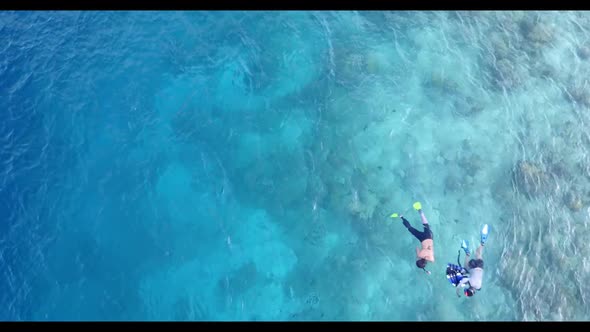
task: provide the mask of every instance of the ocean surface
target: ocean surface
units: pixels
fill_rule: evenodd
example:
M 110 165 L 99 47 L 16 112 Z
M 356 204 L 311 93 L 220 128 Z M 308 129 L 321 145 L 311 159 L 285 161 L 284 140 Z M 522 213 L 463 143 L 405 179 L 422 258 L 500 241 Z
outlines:
M 378 11 L 222 12 L 50 12 L 2 11 L 0 19 L 0 227 L 0 321 L 106 320 L 343 321 L 455 321 L 588 320 L 590 316 L 590 226 L 590 12 L 382 12 Z M 446 263 L 455 263 L 462 238 L 469 240 L 474 253 L 482 226 L 491 225 L 484 251 L 483 288 L 471 298 L 458 297 L 445 276 Z M 411 205 L 420 200 L 434 234 L 435 262 L 428 265 L 430 276 L 415 266 L 415 248 L 420 244 L 391 213 L 402 213 L 420 230 L 420 217 Z

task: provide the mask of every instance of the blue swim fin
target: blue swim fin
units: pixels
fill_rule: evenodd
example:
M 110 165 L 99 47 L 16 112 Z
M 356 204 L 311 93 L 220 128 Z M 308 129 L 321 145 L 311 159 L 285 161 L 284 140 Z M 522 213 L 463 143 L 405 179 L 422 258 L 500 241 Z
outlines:
M 469 246 L 469 241 L 467 240 L 463 240 L 461 246 L 461 247 L 465 252 L 468 255 L 470 255 Z
M 488 225 L 489 224 L 485 224 L 482 229 L 481 232 L 481 244 L 484 245 L 487 239 L 488 235 L 488 230 L 489 232 Z

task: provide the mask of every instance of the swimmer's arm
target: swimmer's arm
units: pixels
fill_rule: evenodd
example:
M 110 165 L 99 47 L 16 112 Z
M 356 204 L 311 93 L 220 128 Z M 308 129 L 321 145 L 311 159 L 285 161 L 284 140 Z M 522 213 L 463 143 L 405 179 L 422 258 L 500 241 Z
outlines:
M 470 258 L 470 255 L 466 254 L 465 256 L 464 267 L 465 268 L 467 269 Z
M 469 281 L 469 278 L 463 278 L 459 283 L 456 288 L 456 293 L 458 297 L 461 297 L 461 292 L 462 288 L 464 288 L 466 283 Z

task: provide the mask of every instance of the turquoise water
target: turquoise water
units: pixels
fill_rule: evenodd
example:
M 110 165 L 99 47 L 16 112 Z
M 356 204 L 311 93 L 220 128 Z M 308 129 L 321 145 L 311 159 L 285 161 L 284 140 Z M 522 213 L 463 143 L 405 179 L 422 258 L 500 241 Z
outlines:
M 589 148 L 590 92 L 586 78 L 590 70 L 590 14 L 582 12 L 0 12 L 0 33 L 6 42 L 0 47 L 0 220 L 0 320 L 391 320 L 395 321 L 588 320 L 589 228 L 590 187 Z M 481 226 L 487 222 L 492 230 L 484 251 L 485 269 L 483 287 L 473 298 L 458 297 L 444 275 L 447 262 L 455 262 L 462 238 L 477 244 Z M 410 206 L 419 199 L 434 231 L 435 258 L 430 276 L 415 267 L 415 247 L 420 245 L 390 213 L 401 212 L 419 229 L 419 216 Z

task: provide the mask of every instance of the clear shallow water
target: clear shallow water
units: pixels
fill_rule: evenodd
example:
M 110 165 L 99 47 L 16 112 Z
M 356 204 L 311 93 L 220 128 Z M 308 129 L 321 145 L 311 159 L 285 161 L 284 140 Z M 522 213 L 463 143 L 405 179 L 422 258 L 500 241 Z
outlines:
M 5 41 L 0 50 L 0 290 L 0 320 L 586 320 L 588 316 L 588 181 L 589 59 L 587 13 L 542 12 L 1 12 L 0 33 Z M 443 273 L 447 262 L 454 262 L 462 237 L 477 244 L 479 229 L 486 222 L 492 229 L 484 254 L 486 265 L 483 289 L 472 299 L 458 299 Z M 430 277 L 414 267 L 415 240 L 389 213 L 405 211 L 415 226 L 420 225 L 418 215 L 408 209 L 414 200 L 420 200 L 435 233 L 435 260 Z

